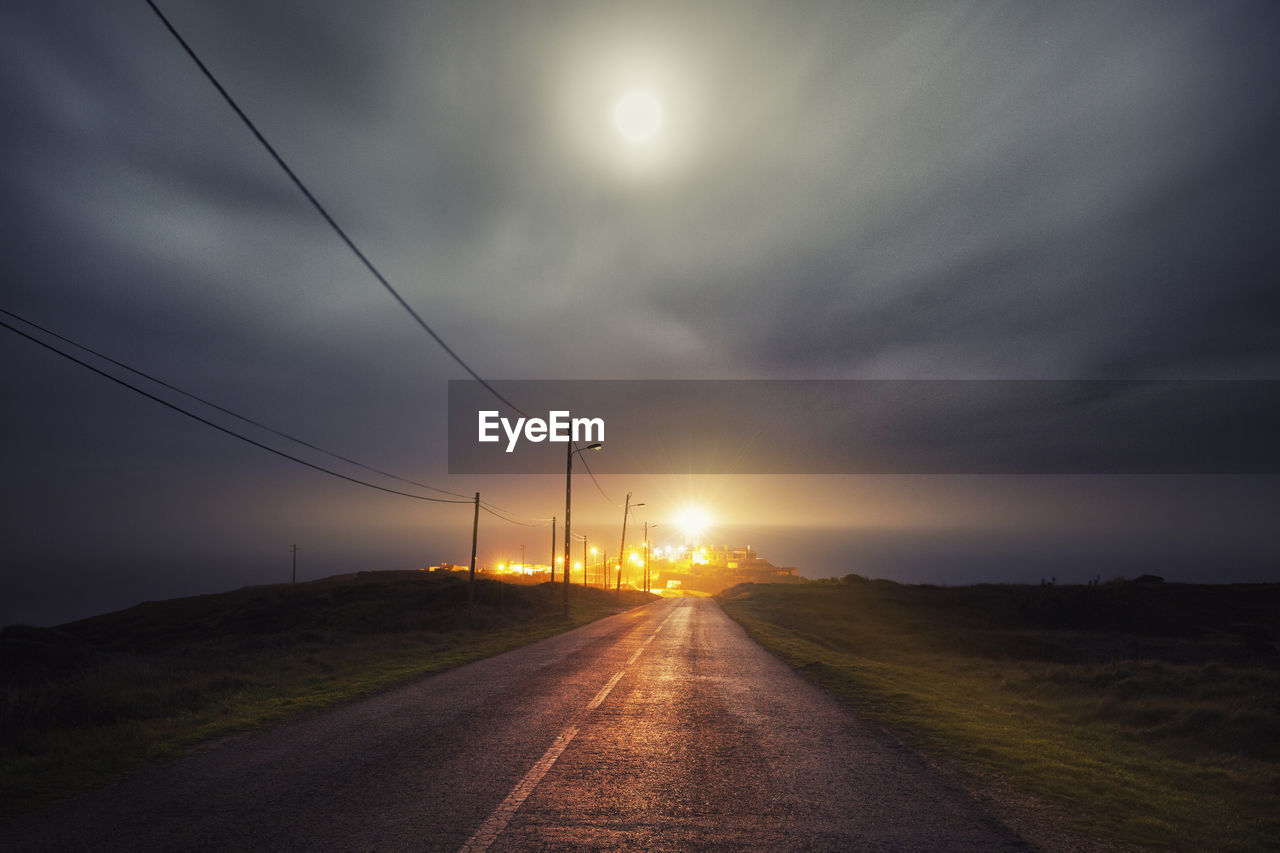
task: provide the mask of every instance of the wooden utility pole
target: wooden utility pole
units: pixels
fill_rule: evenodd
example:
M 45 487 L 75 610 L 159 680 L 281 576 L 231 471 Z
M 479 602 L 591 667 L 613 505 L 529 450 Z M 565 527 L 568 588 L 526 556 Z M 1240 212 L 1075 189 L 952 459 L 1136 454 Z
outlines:
M 566 511 L 564 541 L 564 550 L 565 579 L 563 601 L 563 619 L 567 622 L 570 616 L 568 570 L 571 563 L 571 479 L 574 443 L 570 441 L 567 445 L 566 468 Z M 552 580 L 554 585 L 554 558 L 553 556 L 552 569 Z
M 296 564 L 297 546 L 295 543 L 292 547 L 292 565 L 291 584 L 296 584 Z
M 551 548 L 550 566 L 552 574 L 551 579 L 552 583 L 554 583 L 554 568 L 557 545 L 556 528 L 556 517 L 552 516 Z
M 619 566 L 617 576 L 616 591 L 620 593 L 622 567 L 625 562 L 625 542 L 627 519 L 629 511 L 631 493 L 627 492 L 624 508 L 624 516 L 619 556 Z
M 647 594 L 650 589 L 650 564 L 648 535 L 649 521 L 644 522 L 644 574 L 643 589 Z
M 472 610 L 474 603 L 474 589 L 478 528 L 478 521 L 480 505 L 480 493 L 476 491 L 475 496 L 473 527 L 473 532 L 468 589 L 468 611 Z

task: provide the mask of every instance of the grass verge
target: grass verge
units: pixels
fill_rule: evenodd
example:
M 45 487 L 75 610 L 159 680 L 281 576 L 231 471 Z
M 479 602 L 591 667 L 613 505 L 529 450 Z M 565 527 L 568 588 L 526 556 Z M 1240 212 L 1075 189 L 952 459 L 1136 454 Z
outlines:
M 1280 586 L 1198 587 L 1167 584 L 1108 584 L 1085 587 L 913 587 L 849 576 L 844 582 L 735 587 L 716 597 L 751 636 L 807 677 L 951 770 L 986 804 L 1030 840 L 1052 850 L 1102 849 L 1255 851 L 1280 849 L 1280 605 Z
M 301 584 L 250 588 L 222 594 L 151 603 L 52 629 L 9 626 L 0 635 L 0 819 L 11 817 L 101 785 L 149 763 L 176 757 L 211 739 L 277 724 L 300 714 L 370 694 L 418 676 L 450 668 L 550 636 L 653 598 L 639 593 L 573 589 L 570 620 L 563 620 L 562 589 L 549 585 L 521 586 L 478 580 L 473 607 L 468 611 L 465 574 L 379 571 Z

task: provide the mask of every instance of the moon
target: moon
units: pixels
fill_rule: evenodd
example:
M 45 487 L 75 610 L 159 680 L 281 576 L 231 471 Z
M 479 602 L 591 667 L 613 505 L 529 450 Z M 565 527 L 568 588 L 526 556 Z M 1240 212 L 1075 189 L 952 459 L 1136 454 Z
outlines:
M 661 128 L 663 117 L 662 105 L 654 95 L 643 91 L 631 91 L 621 96 L 615 103 L 612 116 L 615 127 L 622 137 L 631 142 L 646 142 L 655 137 Z

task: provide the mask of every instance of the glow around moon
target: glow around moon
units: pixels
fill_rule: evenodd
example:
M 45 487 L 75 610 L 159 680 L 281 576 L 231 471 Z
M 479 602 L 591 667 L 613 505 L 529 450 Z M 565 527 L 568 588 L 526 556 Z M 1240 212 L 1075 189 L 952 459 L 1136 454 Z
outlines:
M 658 186 L 685 176 L 705 138 L 706 105 L 704 75 L 677 38 L 644 45 L 597 37 L 583 40 L 582 51 L 566 53 L 556 71 L 553 107 L 556 128 L 565 144 L 564 152 L 574 164 L 598 167 L 602 174 L 631 186 Z
M 661 129 L 663 118 L 662 106 L 655 96 L 647 92 L 635 91 L 623 94 L 614 105 L 612 116 L 615 129 L 629 142 L 645 142 L 654 138 Z

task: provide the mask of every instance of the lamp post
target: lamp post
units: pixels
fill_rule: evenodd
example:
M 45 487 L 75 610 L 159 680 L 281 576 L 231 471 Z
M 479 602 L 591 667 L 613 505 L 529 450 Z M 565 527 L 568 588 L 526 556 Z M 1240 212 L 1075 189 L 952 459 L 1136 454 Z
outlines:
M 656 523 L 651 523 L 646 521 L 644 525 L 645 547 L 645 551 L 644 555 L 645 563 L 644 588 L 646 593 L 650 591 L 650 552 L 648 538 L 648 528 L 653 527 L 660 526 Z
M 569 581 L 571 561 L 570 547 L 571 543 L 571 485 L 572 463 L 575 454 L 579 454 L 584 450 L 600 450 L 603 445 L 599 442 L 592 443 L 584 448 L 578 448 L 571 440 L 567 445 L 566 480 L 566 508 L 564 530 L 564 587 L 563 616 L 566 621 L 569 617 Z
M 619 555 L 619 567 L 617 577 L 616 590 L 620 595 L 621 576 L 622 568 L 626 561 L 625 550 L 625 542 L 627 518 L 631 506 L 630 501 L 631 494 L 629 491 L 626 496 L 626 501 L 624 507 L 624 516 L 622 528 L 622 534 Z M 645 506 L 645 503 L 641 502 L 635 505 L 637 508 Z
M 583 545 L 583 560 L 581 564 L 583 576 L 583 584 L 584 590 L 587 586 L 587 556 L 588 544 L 586 536 L 574 534 L 573 538 L 577 541 L 581 541 Z M 575 563 L 575 568 L 578 566 Z

